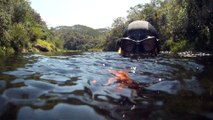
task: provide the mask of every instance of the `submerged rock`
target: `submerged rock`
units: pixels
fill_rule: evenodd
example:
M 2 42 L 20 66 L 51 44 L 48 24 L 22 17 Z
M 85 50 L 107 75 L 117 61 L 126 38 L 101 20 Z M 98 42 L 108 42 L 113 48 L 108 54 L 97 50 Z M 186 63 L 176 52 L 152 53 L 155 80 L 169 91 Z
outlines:
M 179 81 L 175 80 L 176 81 L 163 81 L 152 85 L 146 88 L 147 89 L 149 90 L 160 91 L 166 92 L 170 94 L 175 94 L 181 89 L 181 85 Z

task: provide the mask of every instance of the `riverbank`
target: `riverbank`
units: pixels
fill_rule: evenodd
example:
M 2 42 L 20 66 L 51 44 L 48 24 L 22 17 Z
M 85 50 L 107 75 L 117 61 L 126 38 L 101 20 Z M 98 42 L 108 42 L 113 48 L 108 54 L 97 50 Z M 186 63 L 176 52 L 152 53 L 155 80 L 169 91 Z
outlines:
M 0 56 L 4 56 L 12 54 L 27 54 L 25 53 L 30 54 L 32 53 L 37 54 L 44 54 L 48 55 L 55 54 L 72 53 L 76 53 L 91 52 L 104 52 L 103 49 L 97 49 L 81 50 L 69 50 L 61 49 L 57 48 L 53 50 L 52 48 L 51 51 L 44 52 L 39 50 L 35 48 L 34 48 L 27 50 L 23 50 L 23 51 L 19 53 L 15 53 L 15 51 L 11 49 L 8 49 L 4 51 L 1 48 L 0 51 Z M 171 51 L 160 51 L 160 54 L 158 55 L 164 55 L 174 57 L 181 57 L 192 58 L 199 57 L 212 56 L 213 54 L 209 52 L 197 52 L 191 51 L 179 52 L 175 53 Z
M 212 56 L 213 54 L 209 52 L 195 52 L 191 51 L 179 52 L 175 53 L 170 51 L 161 51 L 160 54 L 173 56 L 174 57 L 185 57 L 189 58 L 200 57 L 208 56 Z

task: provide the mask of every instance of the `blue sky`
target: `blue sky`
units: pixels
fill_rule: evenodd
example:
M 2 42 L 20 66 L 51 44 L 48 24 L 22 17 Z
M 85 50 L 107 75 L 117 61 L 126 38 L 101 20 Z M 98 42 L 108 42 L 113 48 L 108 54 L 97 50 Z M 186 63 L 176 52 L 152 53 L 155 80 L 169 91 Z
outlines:
M 62 25 L 71 26 L 77 24 L 85 25 L 94 28 L 98 28 L 111 27 L 112 21 L 118 17 L 126 17 L 127 15 L 127 10 L 129 10 L 129 8 L 134 6 L 138 4 L 142 4 L 150 2 L 150 0 L 29 0 L 31 3 L 31 7 L 37 11 L 41 16 L 44 21 L 46 22 L 49 27 L 54 27 Z

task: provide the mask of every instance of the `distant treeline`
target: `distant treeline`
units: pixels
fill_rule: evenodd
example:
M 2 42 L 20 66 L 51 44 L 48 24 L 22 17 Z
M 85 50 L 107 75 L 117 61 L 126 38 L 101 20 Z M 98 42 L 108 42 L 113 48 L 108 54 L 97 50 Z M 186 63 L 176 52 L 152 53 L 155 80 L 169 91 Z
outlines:
M 40 16 L 36 11 L 32 9 L 28 0 L 0 0 L 0 54 L 5 54 L 13 52 L 21 52 L 36 51 L 34 47 L 32 47 L 36 44 L 41 44 L 41 45 L 46 47 L 51 51 L 56 51 L 63 48 L 63 42 L 60 38 L 59 33 L 58 35 L 56 31 L 48 29 L 46 23 L 42 20 Z
M 56 29 L 58 33 L 60 33 L 62 40 L 63 38 L 64 44 L 64 49 L 71 50 L 81 50 L 85 51 L 92 50 L 102 50 L 103 46 L 104 47 L 106 40 L 105 34 L 106 34 L 107 29 L 94 29 L 86 26 L 80 25 L 75 25 L 73 26 L 60 26 L 55 28 L 55 31 Z
M 160 38 L 161 48 L 163 50 L 169 50 L 174 52 L 190 50 L 195 51 L 208 51 L 213 52 L 213 0 L 151 0 L 151 3 L 143 5 L 138 5 L 133 7 L 128 11 L 128 15 L 126 19 L 120 17 L 115 19 L 109 34 L 107 37 L 107 45 L 106 50 L 116 50 L 118 49 L 116 44 L 117 40 L 121 37 L 124 30 L 129 23 L 135 20 L 144 20 L 148 21 L 158 30 Z

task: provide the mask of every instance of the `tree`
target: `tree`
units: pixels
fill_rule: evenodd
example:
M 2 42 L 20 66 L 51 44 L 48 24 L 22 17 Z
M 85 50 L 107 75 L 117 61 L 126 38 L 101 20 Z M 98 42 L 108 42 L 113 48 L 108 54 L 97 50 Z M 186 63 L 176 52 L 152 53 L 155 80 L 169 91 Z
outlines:
M 135 20 L 145 20 L 149 22 L 156 28 L 159 33 L 160 38 L 160 42 L 163 50 L 171 50 L 175 52 L 187 50 L 204 51 L 213 51 L 213 23 L 212 19 L 213 15 L 213 2 L 210 0 L 151 0 L 151 2 L 144 5 L 140 4 L 130 8 L 128 12 L 127 21 L 122 25 L 127 25 L 131 22 Z M 115 20 L 113 24 L 117 24 L 117 26 L 113 25 L 114 26 L 109 33 L 107 38 L 107 42 L 108 48 L 113 48 L 115 51 L 116 41 L 121 35 L 122 31 L 121 30 L 122 28 Z
M 28 42 L 29 44 L 29 37 L 25 28 L 22 24 L 18 23 L 20 24 L 14 24 L 16 25 L 12 26 L 10 30 L 9 29 L 10 39 L 11 47 L 17 52 L 21 52 L 24 48 L 28 48 L 29 47 Z
M 9 35 L 8 34 L 8 30 L 10 26 L 11 22 L 11 18 L 9 14 L 5 11 L 1 11 L 0 14 L 0 46 L 3 47 L 8 47 L 9 46 L 8 42 L 9 43 L 8 39 Z
M 115 19 L 112 25 L 112 29 L 110 30 L 106 36 L 106 44 L 104 49 L 107 50 L 113 51 L 118 50 L 118 46 L 117 44 L 118 40 L 122 37 L 123 33 L 125 30 L 127 25 L 126 24 L 126 20 L 124 18 L 120 17 L 116 18 L 118 19 Z
M 187 10 L 188 17 L 187 36 L 188 40 L 189 38 L 190 43 L 193 43 L 195 48 L 196 49 L 202 51 L 204 50 L 213 51 L 213 23 L 212 21 L 213 17 L 212 12 L 213 14 L 213 2 L 210 0 L 191 0 L 186 2 L 188 3 Z
M 42 20 L 40 15 L 32 9 L 28 0 L 0 0 L 0 48 L 0 53 L 5 53 L 3 52 L 8 50 L 6 49 L 14 49 L 14 51 L 19 52 L 23 51 L 23 49 L 29 49 L 41 39 L 46 41 L 45 42 L 51 43 L 51 45 L 60 47 L 60 49 L 63 43 L 63 42 L 57 34 L 54 34 L 50 33 L 53 32 L 47 28 L 46 23 Z

